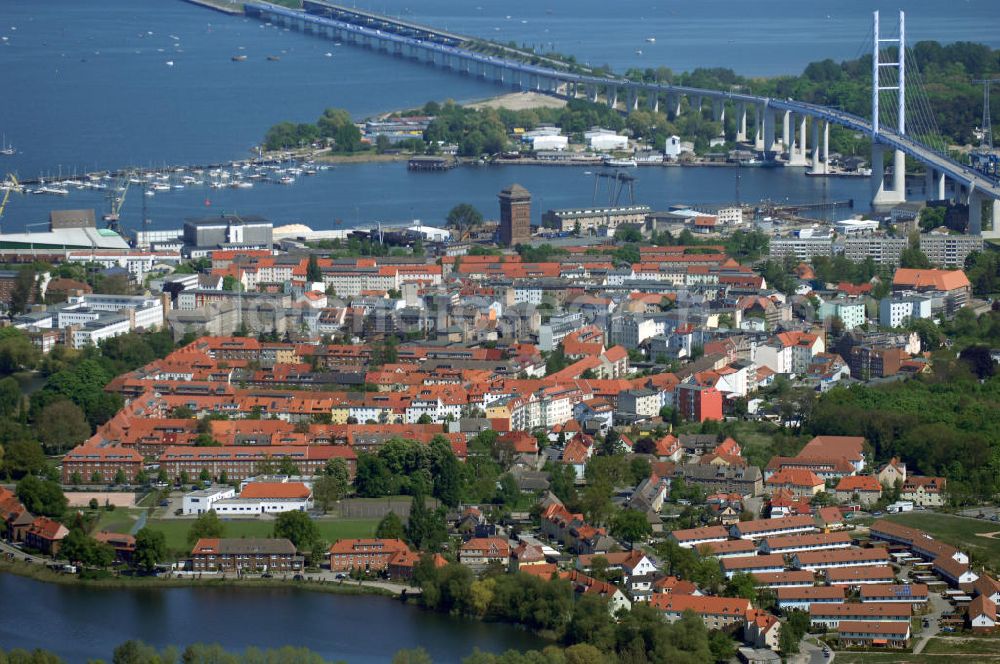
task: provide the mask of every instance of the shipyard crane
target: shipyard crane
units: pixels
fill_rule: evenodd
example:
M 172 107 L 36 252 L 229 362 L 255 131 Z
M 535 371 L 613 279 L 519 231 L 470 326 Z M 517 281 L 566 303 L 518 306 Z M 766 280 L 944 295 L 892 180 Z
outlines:
M 107 228 L 119 233 L 121 232 L 120 221 L 120 215 L 128 190 L 130 182 L 130 178 L 125 174 L 108 193 L 109 207 L 109 212 L 103 216 L 103 220 L 107 223 Z
M 1000 155 L 994 149 L 993 143 L 992 120 L 990 106 L 991 83 L 1000 83 L 1000 78 L 974 79 L 973 84 L 982 84 L 984 88 L 980 147 L 972 152 L 971 158 L 973 166 L 980 171 L 995 178 L 1000 174 Z
M 636 178 L 630 174 L 620 170 L 616 170 L 612 172 L 600 171 L 594 171 L 594 183 L 593 204 L 596 205 L 601 181 L 606 179 L 608 183 L 608 206 L 618 206 L 623 189 L 627 187 L 629 196 L 629 205 L 635 205 L 635 182 Z

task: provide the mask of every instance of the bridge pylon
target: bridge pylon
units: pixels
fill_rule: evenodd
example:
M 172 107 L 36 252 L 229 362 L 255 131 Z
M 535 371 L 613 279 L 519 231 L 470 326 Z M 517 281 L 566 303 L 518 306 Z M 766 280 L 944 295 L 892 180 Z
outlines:
M 885 38 L 881 37 L 879 11 L 875 10 L 873 14 L 872 115 L 871 125 L 872 129 L 872 206 L 881 206 L 897 204 L 906 201 L 905 176 L 905 154 L 900 150 L 894 150 L 893 159 L 893 178 L 891 187 L 886 186 L 884 176 L 884 148 L 879 144 L 880 132 L 881 92 L 896 92 L 897 119 L 897 130 L 900 135 L 906 134 L 905 110 L 905 12 L 899 10 L 899 21 L 898 36 L 894 38 Z M 882 44 L 895 44 L 897 48 L 896 61 L 889 62 L 883 61 Z M 896 73 L 883 75 L 884 70 L 895 69 Z

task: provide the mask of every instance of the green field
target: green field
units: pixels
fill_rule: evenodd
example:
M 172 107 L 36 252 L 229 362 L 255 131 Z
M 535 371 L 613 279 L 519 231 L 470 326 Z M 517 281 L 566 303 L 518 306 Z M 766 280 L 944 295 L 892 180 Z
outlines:
M 346 538 L 372 537 L 378 524 L 378 520 L 316 519 L 322 538 L 328 542 Z M 190 548 L 187 542 L 187 533 L 193 521 L 189 519 L 150 519 L 146 524 L 151 528 L 164 533 L 169 549 L 180 552 L 189 552 Z M 271 537 L 275 521 L 239 520 L 224 520 L 226 537 L 240 538 L 245 537 Z
M 974 654 L 979 655 L 986 654 L 1000 658 L 1000 639 L 992 638 L 980 638 L 949 637 L 945 638 L 932 638 L 924 648 L 924 652 L 936 654 L 956 653 L 961 654 Z
M 106 531 L 110 532 L 128 534 L 144 510 L 118 508 L 112 511 L 100 510 L 97 525 L 92 532 Z
M 886 515 L 889 520 L 920 529 L 940 539 L 966 551 L 976 560 L 981 561 L 996 569 L 1000 569 L 1000 539 L 981 537 L 982 533 L 1000 532 L 1000 524 L 971 518 L 928 512 L 907 512 L 909 513 Z

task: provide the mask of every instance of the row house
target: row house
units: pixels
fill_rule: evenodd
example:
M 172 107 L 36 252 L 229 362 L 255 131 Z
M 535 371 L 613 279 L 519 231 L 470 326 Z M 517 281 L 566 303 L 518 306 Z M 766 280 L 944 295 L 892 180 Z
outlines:
M 795 497 L 813 496 L 825 490 L 825 481 L 812 471 L 801 468 L 784 468 L 770 476 L 764 483 L 770 492 L 784 491 Z
M 729 539 L 729 530 L 723 526 L 709 526 L 698 528 L 677 530 L 669 533 L 668 538 L 672 540 L 682 547 L 687 548 L 698 548 L 703 545 L 707 544 L 724 542 Z
M 747 573 L 751 574 L 780 572 L 785 569 L 784 556 L 776 554 L 734 557 L 727 557 L 719 561 L 726 578 L 730 578 L 737 573 Z
M 763 610 L 752 610 L 748 614 L 743 634 L 743 640 L 753 647 L 776 651 L 780 649 L 781 622 L 772 614 Z
M 762 553 L 790 554 L 799 552 L 843 548 L 850 547 L 852 542 L 851 537 L 845 532 L 836 532 L 834 533 L 821 533 L 768 538 L 761 541 L 760 549 Z
M 798 587 L 813 587 L 815 584 L 815 577 L 813 573 L 805 570 L 793 570 L 767 573 L 755 573 L 752 575 L 755 583 L 758 587 L 762 587 L 772 589 Z
M 810 606 L 809 610 L 811 623 L 815 626 L 822 626 L 829 629 L 837 629 L 841 621 L 881 621 L 909 623 L 912 615 L 911 607 L 905 603 L 892 602 L 886 603 L 871 602 L 867 603 L 855 602 L 845 602 L 837 604 L 820 603 Z
M 757 554 L 757 547 L 753 541 L 740 539 L 733 540 L 729 540 L 705 543 L 699 545 L 695 547 L 702 555 L 715 557 L 721 560 L 729 557 L 752 556 Z
M 730 533 L 733 537 L 742 539 L 757 540 L 781 536 L 818 532 L 813 516 L 806 515 L 800 516 L 792 516 L 774 519 L 766 519 L 740 522 L 730 527 Z
M 933 565 L 934 572 L 941 576 L 953 586 L 964 589 L 971 588 L 972 584 L 979 578 L 977 573 L 972 570 L 967 563 L 962 563 L 952 558 L 942 556 L 934 560 Z
M 770 460 L 764 471 L 765 478 L 769 479 L 776 474 L 787 469 L 796 469 L 807 470 L 815 474 L 825 481 L 836 481 L 844 477 L 853 475 L 857 472 L 853 465 L 846 458 L 827 459 L 812 457 L 785 457 L 775 456 Z
M 844 621 L 839 624 L 839 633 L 838 638 L 842 646 L 853 647 L 877 647 L 901 649 L 909 647 L 911 634 L 909 621 L 905 623 L 884 621 Z
M 910 604 L 912 608 L 926 605 L 929 599 L 929 593 L 928 586 L 924 584 L 906 584 L 885 583 L 881 584 L 867 584 L 859 588 L 861 602 L 896 603 Z
M 968 624 L 974 633 L 984 633 L 993 632 L 998 627 L 997 614 L 997 604 L 984 595 L 980 595 L 973 599 L 968 608 L 967 614 Z
M 844 587 L 834 586 L 788 586 L 777 588 L 775 592 L 777 605 L 785 612 L 794 609 L 811 611 L 814 605 L 839 605 L 845 601 L 846 593 Z
M 930 561 L 935 561 L 939 559 L 950 559 L 961 564 L 968 565 L 969 559 L 965 553 L 950 545 L 932 537 L 921 530 L 900 524 L 884 519 L 878 519 L 870 526 L 869 530 L 871 539 L 907 546 L 916 555 Z
M 805 569 L 813 572 L 832 568 L 880 565 L 885 566 L 889 565 L 890 559 L 885 549 L 881 548 L 862 549 L 858 548 L 849 548 L 832 550 L 795 553 L 792 557 L 792 566 L 798 569 Z
M 825 569 L 825 577 L 828 584 L 833 585 L 841 585 L 853 588 L 859 588 L 865 585 L 876 584 L 887 584 L 895 582 L 895 573 L 891 567 L 883 565 L 866 566 L 835 568 Z

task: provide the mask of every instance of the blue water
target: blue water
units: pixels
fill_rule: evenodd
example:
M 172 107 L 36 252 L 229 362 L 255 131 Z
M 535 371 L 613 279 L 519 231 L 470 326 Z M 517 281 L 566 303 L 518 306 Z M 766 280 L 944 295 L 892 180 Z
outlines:
M 593 172 L 582 167 L 530 166 L 461 167 L 444 173 L 409 173 L 404 162 L 341 165 L 312 177 L 299 177 L 293 185 L 258 184 L 252 189 L 210 189 L 202 186 L 158 194 L 145 200 L 152 228 L 179 228 L 185 218 L 229 212 L 261 214 L 278 225 L 301 222 L 317 230 L 368 225 L 377 221 L 397 223 L 416 218 L 432 225 L 441 225 L 452 206 L 461 201 L 473 204 L 489 218 L 498 217 L 497 193 L 514 181 L 526 187 L 533 194 L 532 217 L 536 224 L 547 209 L 610 203 L 607 186 L 602 180 L 595 198 Z M 673 203 L 702 204 L 727 204 L 736 200 L 736 168 L 701 167 L 644 167 L 635 169 L 635 202 L 662 209 Z M 740 168 L 740 198 L 742 202 L 774 201 L 800 203 L 854 199 L 858 211 L 868 209 L 869 185 L 867 178 L 807 178 L 801 169 Z M 11 231 L 22 220 L 45 221 L 50 209 L 105 208 L 104 196 L 100 192 L 72 190 L 68 198 L 34 195 L 13 196 L 6 228 Z M 122 216 L 125 227 L 134 229 L 141 217 L 143 198 L 135 188 L 127 195 Z M 618 202 L 630 203 L 627 193 L 622 193 Z
M 872 11 L 881 10 L 883 21 L 895 28 L 895 16 L 901 8 L 907 12 L 907 33 L 910 44 L 920 40 L 981 42 L 1000 47 L 1000 4 L 995 0 L 909 0 L 905 2 L 880 0 L 841 0 L 835 3 L 810 0 L 511 0 L 500 2 L 479 0 L 356 0 L 356 6 L 432 24 L 463 33 L 575 55 L 578 61 L 595 65 L 608 64 L 620 72 L 629 67 L 666 67 L 682 72 L 698 67 L 728 67 L 744 75 L 763 76 L 800 73 L 808 62 L 830 58 L 839 60 L 855 58 L 861 50 L 870 51 Z
M 344 107 L 357 117 L 445 98 L 466 100 L 496 95 L 501 88 L 422 65 L 217 13 L 175 0 L 45 0 L 0 0 L 0 73 L 0 130 L 19 151 L 14 157 L 0 156 L 0 173 L 55 177 L 94 169 L 224 161 L 246 156 L 270 125 L 281 120 L 313 121 L 326 106 Z M 581 61 L 608 62 L 619 70 L 629 66 L 727 66 L 748 74 L 795 73 L 815 58 L 854 58 L 867 40 L 872 8 L 895 9 L 874 0 L 847 0 L 833 5 L 793 0 L 624 1 L 568 0 L 482 2 L 380 0 L 356 4 L 480 36 L 536 44 L 548 40 L 554 48 L 576 54 Z M 184 218 L 222 209 L 265 214 L 279 223 L 300 222 L 319 228 L 418 218 L 434 224 L 456 201 L 467 200 L 494 216 L 497 190 L 516 180 L 534 192 L 536 218 L 548 207 L 587 205 L 593 201 L 593 181 L 579 169 L 517 167 L 456 170 L 446 174 L 408 174 L 401 164 L 345 166 L 286 188 L 274 186 L 235 191 L 188 190 L 155 196 L 147 201 L 154 228 L 177 227 Z M 947 3 L 932 0 L 907 1 L 909 38 L 984 41 L 1000 47 L 1000 1 L 981 0 Z M 677 202 L 709 204 L 735 200 L 734 172 L 714 169 L 641 170 L 636 201 L 660 207 Z M 866 182 L 806 179 L 799 171 L 744 171 L 741 198 L 801 201 L 852 198 L 864 205 Z M 101 194 L 74 192 L 67 198 L 13 197 L 0 227 L 9 232 L 45 220 L 51 208 L 106 207 Z M 141 198 L 132 192 L 125 206 L 125 225 L 139 223 Z M 247 55 L 246 62 L 232 62 L 235 54 Z
M 291 588 L 257 589 L 245 588 L 99 589 L 49 584 L 8 574 L 0 574 L 0 594 L 5 610 L 0 625 L 0 650 L 44 648 L 52 650 L 71 664 L 78 664 L 98 658 L 110 662 L 113 648 L 129 639 L 139 639 L 161 648 L 172 645 L 182 648 L 193 643 L 217 643 L 236 652 L 248 647 L 277 648 L 287 645 L 310 648 L 331 661 L 344 661 L 350 664 L 385 664 L 399 649 L 424 647 L 438 664 L 457 664 L 475 648 L 489 651 L 542 648 L 548 644 L 534 635 L 509 625 L 484 623 L 436 614 L 385 597 L 326 594 Z

